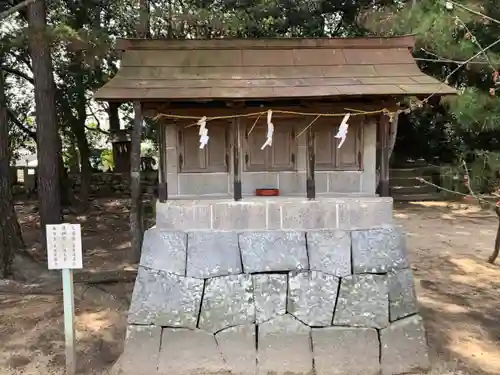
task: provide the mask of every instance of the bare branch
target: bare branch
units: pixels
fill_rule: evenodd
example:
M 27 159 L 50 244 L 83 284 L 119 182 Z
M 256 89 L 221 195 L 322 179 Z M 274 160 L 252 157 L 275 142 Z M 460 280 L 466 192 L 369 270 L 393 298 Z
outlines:
M 500 39 L 497 40 L 481 50 L 470 58 L 466 60 L 455 69 L 448 74 L 444 81 L 440 86 L 438 90 L 431 94 L 423 100 L 424 103 L 428 102 L 430 98 L 431 98 L 440 92 L 448 83 L 450 78 L 458 71 L 464 66 L 475 59 L 479 56 L 486 53 L 489 50 L 498 44 L 500 44 Z
M 484 14 L 480 12 L 474 10 L 465 6 L 454 1 L 449 0 L 449 2 L 458 7 L 461 8 L 466 11 L 481 17 L 495 23 L 500 24 L 500 20 L 495 19 Z
M 456 15 L 455 19 L 457 22 L 461 24 L 469 35 L 473 43 L 475 43 L 481 51 L 485 51 L 481 45 L 478 41 L 477 39 L 472 33 L 465 23 L 457 16 Z M 483 52 L 483 55 L 486 60 L 489 64 L 493 71 L 497 71 L 495 67 L 488 56 L 486 52 Z

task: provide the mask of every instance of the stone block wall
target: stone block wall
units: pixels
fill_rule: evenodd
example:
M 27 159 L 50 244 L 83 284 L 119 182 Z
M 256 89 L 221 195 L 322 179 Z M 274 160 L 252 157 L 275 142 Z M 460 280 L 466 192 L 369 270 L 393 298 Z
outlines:
M 425 369 L 429 366 L 424 328 L 417 308 L 412 275 L 406 255 L 404 235 L 391 224 L 372 229 L 349 230 L 193 231 L 178 231 L 155 227 L 146 232 L 140 265 L 129 312 L 127 340 L 120 364 L 121 374 L 201 375 L 216 374 L 269 375 L 292 374 L 343 375 L 394 375 Z
M 92 195 L 98 197 L 128 196 L 130 193 L 130 179 L 128 173 L 102 172 L 92 174 L 90 187 Z M 158 183 L 158 175 L 157 171 L 141 171 L 141 186 L 143 193 L 156 194 Z M 79 192 L 81 184 L 81 176 L 78 174 L 70 174 L 69 177 L 72 187 L 75 192 Z
M 261 197 L 249 198 L 236 202 L 230 199 L 224 200 L 171 200 L 164 203 L 156 202 L 156 222 L 158 227 L 166 229 L 187 231 L 198 230 L 236 230 L 240 231 L 257 230 L 299 230 L 322 229 L 340 229 L 344 230 L 376 228 L 382 224 L 392 224 L 392 198 L 371 196 L 365 197 L 322 198 L 317 200 L 310 200 L 300 197 L 274 197 L 270 199 Z

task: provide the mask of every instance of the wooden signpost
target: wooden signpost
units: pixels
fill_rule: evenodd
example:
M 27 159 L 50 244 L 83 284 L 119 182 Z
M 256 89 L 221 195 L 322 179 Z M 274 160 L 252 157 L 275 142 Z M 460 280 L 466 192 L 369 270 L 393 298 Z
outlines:
M 83 268 L 82 255 L 81 229 L 80 224 L 61 224 L 57 225 L 46 225 L 47 235 L 48 268 L 52 270 L 58 269 L 62 270 L 64 314 L 65 345 L 66 361 L 66 375 L 74 375 L 76 371 L 76 357 L 75 338 L 74 315 L 73 270 Z

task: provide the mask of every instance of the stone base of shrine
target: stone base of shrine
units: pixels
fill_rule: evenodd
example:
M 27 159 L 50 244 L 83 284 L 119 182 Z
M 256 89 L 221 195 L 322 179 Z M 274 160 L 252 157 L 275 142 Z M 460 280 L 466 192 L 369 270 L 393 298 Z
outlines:
M 244 229 L 214 229 L 212 220 L 210 230 L 185 228 L 187 221 L 162 220 L 145 234 L 141 260 L 128 318 L 128 329 L 124 352 L 117 365 L 119 375 L 213 375 L 217 374 L 266 375 L 378 375 L 403 374 L 426 370 L 429 364 L 424 328 L 418 310 L 411 271 L 407 258 L 404 236 L 400 230 L 392 225 L 386 212 L 392 210 L 392 200 L 371 197 L 367 203 L 360 199 L 351 202 L 354 211 L 379 205 L 373 214 L 357 215 L 361 221 L 341 225 L 339 209 L 346 200 L 316 206 L 319 212 L 314 213 L 313 202 L 304 202 L 301 212 L 318 219 L 313 223 L 298 218 L 292 228 L 258 230 L 249 225 Z M 336 219 L 334 228 L 321 216 L 333 212 Z M 183 216 L 193 220 L 192 207 L 187 206 Z M 164 215 L 172 207 L 162 206 L 156 215 Z M 286 216 L 281 202 L 281 224 Z M 351 211 L 350 221 L 356 217 Z M 287 205 L 285 209 L 298 209 Z

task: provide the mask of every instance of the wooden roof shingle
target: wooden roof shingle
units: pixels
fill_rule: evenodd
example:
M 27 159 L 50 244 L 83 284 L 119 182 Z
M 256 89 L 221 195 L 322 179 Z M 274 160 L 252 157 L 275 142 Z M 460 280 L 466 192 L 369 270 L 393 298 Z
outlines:
M 413 36 L 385 38 L 374 38 L 270 39 L 165 40 L 124 39 L 119 41 L 117 47 L 123 51 L 120 69 L 117 75 L 95 93 L 95 98 L 99 100 L 139 100 L 143 101 L 158 100 L 223 100 L 331 97 L 341 96 L 426 95 L 434 93 L 438 95 L 457 94 L 456 90 L 421 72 L 410 52 L 414 44 Z

